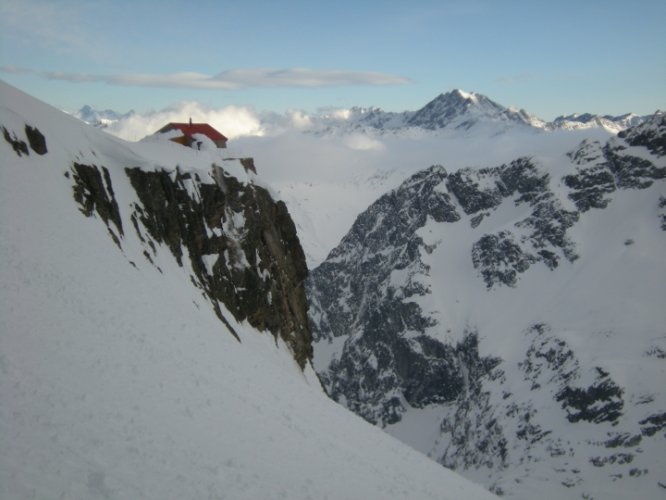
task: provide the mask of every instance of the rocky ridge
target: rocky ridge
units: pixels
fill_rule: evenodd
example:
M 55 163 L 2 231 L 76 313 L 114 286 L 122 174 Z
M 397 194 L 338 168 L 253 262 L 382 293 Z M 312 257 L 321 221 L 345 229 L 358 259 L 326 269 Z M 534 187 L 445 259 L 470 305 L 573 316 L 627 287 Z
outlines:
M 648 465 L 659 445 L 650 437 L 662 435 L 663 398 L 643 393 L 615 371 L 611 360 L 601 358 L 593 362 L 564 324 L 584 325 L 592 330 L 576 334 L 585 339 L 600 327 L 608 343 L 621 343 L 622 333 L 598 326 L 586 311 L 575 324 L 554 304 L 540 304 L 539 297 L 561 296 L 562 307 L 585 311 L 585 304 L 571 302 L 567 292 L 549 291 L 557 283 L 577 283 L 576 275 L 583 265 L 579 240 L 591 244 L 578 227 L 588 227 L 593 213 L 612 208 L 615 198 L 645 200 L 653 209 L 646 222 L 656 241 L 662 241 L 664 196 L 663 117 L 659 114 L 605 144 L 585 141 L 566 155 L 559 169 L 547 168 L 534 158 L 523 158 L 495 167 L 478 169 L 466 168 L 451 173 L 436 165 L 411 177 L 399 187 L 380 198 L 358 217 L 351 230 L 323 263 L 312 272 L 307 284 L 315 348 L 314 366 L 331 397 L 358 414 L 408 442 L 446 466 L 483 482 L 496 492 L 522 497 L 536 470 L 542 471 L 562 497 L 592 495 L 600 481 L 621 481 L 627 491 L 663 470 L 663 464 Z M 642 336 L 643 350 L 637 354 L 657 371 L 663 336 L 659 334 L 658 309 L 648 309 Z M 438 415 L 431 431 L 410 427 L 413 415 L 430 415 Z M 503 312 L 523 301 L 547 312 L 545 323 L 529 311 Z M 661 488 L 652 480 L 649 497 Z M 430 441 L 417 437 L 423 432 L 433 433 Z M 624 240 L 625 249 L 635 244 L 633 239 Z M 508 316 L 501 324 L 494 318 Z M 615 484 L 617 496 L 624 490 Z

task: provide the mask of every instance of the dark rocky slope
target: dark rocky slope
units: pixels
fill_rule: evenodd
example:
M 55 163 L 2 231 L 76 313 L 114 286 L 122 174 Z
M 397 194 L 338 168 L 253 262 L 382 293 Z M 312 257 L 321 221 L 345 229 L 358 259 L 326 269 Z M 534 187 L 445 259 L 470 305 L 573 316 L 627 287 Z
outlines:
M 659 370 L 658 360 L 663 358 L 663 312 L 655 304 L 654 286 L 643 283 L 660 268 L 654 256 L 663 242 L 666 166 L 661 145 L 664 139 L 663 115 L 659 114 L 605 144 L 585 141 L 548 169 L 534 158 L 521 158 L 497 167 L 448 171 L 436 165 L 411 177 L 398 188 L 381 197 L 358 217 L 351 230 L 320 266 L 313 270 L 307 283 L 315 347 L 315 366 L 328 393 L 344 406 L 408 442 L 446 466 L 462 472 L 500 493 L 529 497 L 521 484 L 539 476 L 553 483 L 559 497 L 595 496 L 603 482 L 626 480 L 614 495 L 639 487 L 651 492 L 662 465 L 650 463 L 663 437 L 664 402 L 640 370 Z M 627 275 L 624 285 L 643 299 L 622 299 L 622 289 L 599 289 L 597 282 L 624 270 L 604 267 L 591 282 L 580 281 L 593 260 L 604 259 L 606 252 L 625 266 L 636 266 L 643 278 Z M 641 234 L 642 242 L 623 237 L 619 250 L 600 245 L 595 238 L 614 239 L 612 226 Z M 642 300 L 631 332 L 623 325 L 633 308 L 632 300 Z M 639 211 L 625 214 L 612 206 L 616 204 Z M 633 227 L 620 218 L 637 217 Z M 637 352 L 628 354 L 627 341 Z M 602 253 L 589 254 L 597 245 Z M 422 422 L 436 422 L 422 429 Z

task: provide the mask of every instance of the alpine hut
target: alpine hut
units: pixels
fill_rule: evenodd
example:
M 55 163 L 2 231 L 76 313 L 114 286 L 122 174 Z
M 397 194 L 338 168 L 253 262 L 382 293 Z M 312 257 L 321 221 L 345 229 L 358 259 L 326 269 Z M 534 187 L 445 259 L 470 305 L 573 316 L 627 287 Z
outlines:
M 201 147 L 201 142 L 196 137 L 196 135 L 202 135 L 207 137 L 219 148 L 226 148 L 227 138 L 208 123 L 192 123 L 191 118 L 188 123 L 183 123 L 171 122 L 160 129 L 157 133 L 166 133 L 176 130 L 183 134 L 178 135 L 169 139 L 180 144 L 197 149 Z

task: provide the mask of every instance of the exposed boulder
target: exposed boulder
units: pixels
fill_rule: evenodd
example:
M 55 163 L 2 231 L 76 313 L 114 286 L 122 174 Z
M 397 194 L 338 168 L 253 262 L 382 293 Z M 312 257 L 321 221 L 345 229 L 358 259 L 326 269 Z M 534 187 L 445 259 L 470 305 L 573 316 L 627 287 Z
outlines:
M 26 124 L 25 128 L 25 132 L 31 149 L 39 155 L 45 155 L 48 151 L 46 144 L 46 141 L 44 136 L 36 127 L 32 127 Z

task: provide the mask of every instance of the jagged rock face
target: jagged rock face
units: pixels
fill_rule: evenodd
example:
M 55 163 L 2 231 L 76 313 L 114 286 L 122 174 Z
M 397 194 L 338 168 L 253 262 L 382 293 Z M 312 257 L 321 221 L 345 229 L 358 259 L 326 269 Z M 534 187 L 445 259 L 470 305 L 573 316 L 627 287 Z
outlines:
M 232 313 L 237 321 L 247 320 L 254 327 L 280 335 L 293 350 L 297 361 L 303 366 L 311 356 L 310 334 L 306 314 L 307 304 L 302 285 L 307 275 L 304 255 L 297 238 L 295 228 L 283 202 L 274 202 L 266 190 L 255 185 L 243 185 L 235 178 L 226 174 L 221 167 L 213 166 L 216 184 L 203 184 L 198 176 L 176 171 L 171 173 L 164 171 L 147 172 L 139 168 L 127 168 L 126 172 L 141 202 L 135 205 L 132 220 L 140 240 L 166 244 L 181 266 L 185 248 L 197 282 L 211 299 L 223 303 Z
M 656 165 L 652 162 L 628 152 L 625 141 L 611 140 L 605 145 L 596 142 L 583 141 L 576 150 L 566 153 L 578 167 L 576 173 L 568 175 L 563 178 L 564 183 L 572 190 L 569 197 L 582 213 L 592 208 L 604 209 L 610 201 L 609 195 L 617 189 L 646 189 L 653 185 L 654 181 L 666 178 L 666 167 Z M 625 134 L 626 142 L 634 146 L 643 146 L 657 155 L 663 156 L 659 145 L 666 136 L 665 118 L 658 115 L 652 121 L 632 129 Z
M 649 119 L 637 126 L 627 130 L 622 131 L 617 135 L 629 144 L 633 146 L 644 146 L 653 153 L 658 156 L 662 156 L 666 155 L 666 115 L 663 113 L 657 113 Z
M 655 118 L 651 127 L 628 131 L 625 139 L 613 138 L 605 144 L 585 141 L 549 169 L 533 158 L 520 158 L 508 164 L 482 169 L 465 168 L 451 173 L 437 165 L 419 173 L 379 199 L 358 217 L 349 233 L 320 266 L 313 270 L 307 284 L 315 348 L 314 365 L 330 397 L 445 465 L 486 484 L 497 493 L 521 496 L 520 484 L 541 473 L 554 483 L 558 497 L 588 495 L 593 482 L 653 477 L 649 464 L 660 445 L 652 436 L 664 439 L 666 401 L 641 383 L 632 385 L 616 359 L 580 349 L 587 342 L 601 351 L 632 332 L 605 327 L 607 319 L 595 311 L 606 305 L 592 294 L 622 292 L 595 290 L 595 283 L 577 282 L 577 273 L 600 255 L 588 251 L 599 210 L 614 209 L 614 203 L 643 207 L 647 218 L 640 223 L 645 252 L 662 240 L 666 217 L 664 189 L 666 166 L 654 145 L 664 139 L 660 119 Z M 647 363 L 655 370 L 665 351 L 659 307 L 643 309 L 636 366 Z M 566 296 L 590 285 L 590 310 Z M 631 252 L 635 240 L 622 238 L 619 250 L 608 248 L 608 253 Z M 418 424 L 434 419 L 436 426 L 420 431 Z M 622 310 L 604 313 L 624 317 Z M 434 436 L 426 445 L 422 435 Z
M 403 185 L 402 189 L 390 193 L 382 197 L 357 219 L 352 228 L 337 248 L 332 251 L 325 263 L 317 268 L 317 274 L 310 282 L 311 295 L 318 302 L 317 311 L 326 311 L 326 318 L 322 318 L 334 336 L 345 335 L 359 322 L 364 322 L 373 312 L 368 301 L 358 301 L 353 298 L 374 298 L 373 303 L 387 296 L 383 285 L 390 277 L 390 273 L 395 269 L 404 269 L 416 263 L 420 240 L 413 233 L 423 225 L 428 217 L 441 221 L 454 221 L 460 218 L 449 194 L 435 190 L 447 174 L 443 167 L 436 166 L 413 177 Z M 422 293 L 417 283 L 404 292 L 408 295 Z M 353 270 L 350 274 L 349 264 L 353 262 Z M 402 302 L 402 297 L 396 297 L 396 302 Z M 396 251 L 386 251 L 389 249 L 400 249 Z
M 311 358 L 311 341 L 303 283 L 307 275 L 304 255 L 297 238 L 295 228 L 283 202 L 274 202 L 266 190 L 258 186 L 242 184 L 218 166 L 212 166 L 216 183 L 202 182 L 198 175 L 177 170 L 170 172 L 163 170 L 147 171 L 137 167 L 124 169 L 140 201 L 132 205 L 129 217 L 138 237 L 144 246 L 144 255 L 151 263 L 159 245 L 166 245 L 181 267 L 186 256 L 193 272 L 191 279 L 208 297 L 216 312 L 233 334 L 237 336 L 222 314 L 218 302 L 224 304 L 238 322 L 245 320 L 258 329 L 270 331 L 288 344 L 301 367 Z M 107 168 L 73 163 L 74 197 L 85 215 L 98 214 L 106 224 L 114 241 L 122 247 L 123 231 L 119 209 L 113 191 L 111 178 Z M 110 221 L 115 225 L 116 231 L 111 228 Z
M 540 172 L 531 159 L 523 158 L 497 168 L 475 170 L 465 169 L 452 174 L 447 181 L 447 187 L 461 203 L 466 214 L 473 215 L 471 222 L 475 227 L 507 198 L 513 198 L 516 207 L 526 204 L 531 210 L 526 217 L 514 224 L 515 232 L 503 230 L 495 234 L 485 234 L 472 246 L 472 259 L 475 268 L 479 270 L 488 288 L 501 284 L 512 286 L 516 284 L 518 274 L 525 272 L 533 263 L 542 262 L 552 269 L 558 266 L 559 253 L 572 262 L 576 257 L 573 244 L 565 233 L 579 218 L 576 212 L 566 210 L 549 189 L 549 175 Z M 521 242 L 517 242 L 517 234 L 525 230 L 529 231 L 520 237 Z
M 570 260 L 575 259 L 574 244 L 566 237 L 566 231 L 577 219 L 578 213 L 563 209 L 548 189 L 550 176 L 540 171 L 530 159 L 524 158 L 499 167 L 478 170 L 462 169 L 449 175 L 442 166 L 434 166 L 411 177 L 397 189 L 383 196 L 359 217 L 348 234 L 322 265 L 315 269 L 307 285 L 312 308 L 314 338 L 320 342 L 349 335 L 341 354 L 320 376 L 331 396 L 373 423 L 389 424 L 397 422 L 405 408 L 403 401 L 416 408 L 433 403 L 455 400 L 463 389 L 459 359 L 461 351 L 473 344 L 464 341 L 458 346 L 447 345 L 425 334 L 438 324 L 411 298 L 428 295 L 429 289 L 417 278 L 421 274 L 428 275 L 430 268 L 421 260 L 421 251 L 428 252 L 429 248 L 418 234 L 429 219 L 439 223 L 460 223 L 461 213 L 468 214 L 470 227 L 475 228 L 508 198 L 517 206 L 527 205 L 532 210 L 514 225 L 514 231 L 504 230 L 494 234 L 483 234 L 471 247 L 472 264 L 489 288 L 502 285 L 516 286 L 518 275 L 540 261 L 553 270 L 556 266 L 560 255 Z M 466 353 L 479 366 L 493 365 L 490 359 L 480 358 L 477 351 L 473 350 Z M 392 285 L 395 275 L 411 275 L 399 289 Z
M 87 217 L 91 217 L 96 212 L 105 223 L 114 242 L 120 247 L 120 239 L 123 235 L 123 230 L 121 217 L 113 189 L 109 172 L 106 167 L 99 168 L 94 165 L 86 165 L 74 162 L 72 166 L 72 173 L 75 184 L 74 189 L 74 199 L 80 206 L 80 210 Z M 111 227 L 110 222 L 115 226 L 115 230 Z

